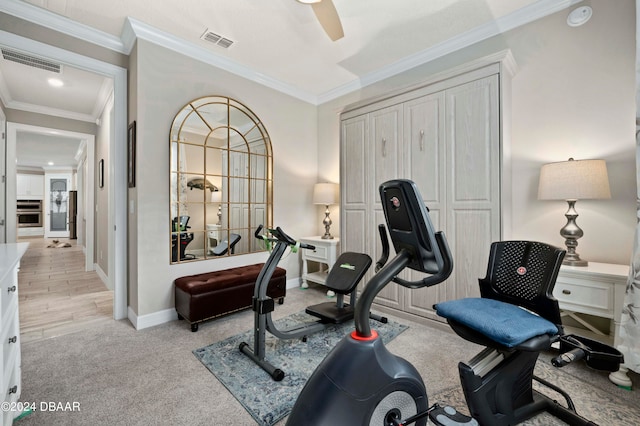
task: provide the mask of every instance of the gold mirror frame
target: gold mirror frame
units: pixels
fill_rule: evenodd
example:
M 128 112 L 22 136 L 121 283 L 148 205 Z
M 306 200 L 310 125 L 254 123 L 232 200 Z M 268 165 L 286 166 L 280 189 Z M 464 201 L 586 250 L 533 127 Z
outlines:
M 272 227 L 272 198 L 273 180 L 272 147 L 267 131 L 259 119 L 248 107 L 233 99 L 222 96 L 209 96 L 192 100 L 175 115 L 170 132 L 170 203 L 171 263 L 180 263 L 262 251 L 265 247 L 252 234 L 258 226 Z

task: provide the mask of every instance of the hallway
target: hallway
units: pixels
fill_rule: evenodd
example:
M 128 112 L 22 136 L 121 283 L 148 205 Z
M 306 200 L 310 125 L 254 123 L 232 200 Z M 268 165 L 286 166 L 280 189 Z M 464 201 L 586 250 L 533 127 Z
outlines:
M 96 323 L 113 320 L 113 291 L 108 290 L 95 271 L 84 272 L 85 257 L 81 247 L 76 245 L 76 240 L 60 239 L 60 243 L 69 243 L 72 247 L 50 248 L 53 240 L 40 237 L 19 238 L 19 242 L 29 242 L 29 247 L 22 259 L 18 276 L 19 284 L 19 309 L 21 342 L 35 341 L 65 334 L 90 327 Z

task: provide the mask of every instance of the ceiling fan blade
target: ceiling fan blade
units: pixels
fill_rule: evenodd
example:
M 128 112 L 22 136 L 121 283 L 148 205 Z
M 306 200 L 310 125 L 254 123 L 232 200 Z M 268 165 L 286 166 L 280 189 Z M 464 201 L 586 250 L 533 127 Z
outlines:
M 344 33 L 340 19 L 332 0 L 323 0 L 318 3 L 314 3 L 311 5 L 316 16 L 319 22 L 331 40 L 335 41 L 345 36 Z

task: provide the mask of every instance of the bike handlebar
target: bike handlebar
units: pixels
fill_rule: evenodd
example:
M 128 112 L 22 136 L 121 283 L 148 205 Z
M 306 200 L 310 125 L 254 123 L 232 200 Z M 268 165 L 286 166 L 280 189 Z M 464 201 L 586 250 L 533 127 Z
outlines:
M 453 269 L 452 257 L 448 243 L 443 233 L 440 231 L 434 234 L 441 256 L 441 261 L 438 261 L 438 270 L 435 274 L 427 276 L 421 280 L 413 281 L 408 281 L 398 277 L 394 277 L 393 281 L 405 287 L 413 289 L 432 286 L 441 283 L 449 277 Z
M 378 227 L 379 232 L 382 245 L 382 253 L 380 259 L 376 262 L 375 269 L 376 273 L 385 265 L 389 257 L 390 249 L 388 238 L 386 231 L 386 228 L 384 224 L 379 224 Z
M 297 245 L 303 249 L 315 250 L 316 247 L 310 244 L 300 242 L 295 240 L 285 233 L 280 227 L 276 227 L 276 229 L 268 229 L 269 234 L 276 238 L 270 238 L 260 234 L 263 228 L 263 224 L 259 225 L 254 234 L 255 237 L 260 240 L 267 240 L 273 242 L 281 242 L 291 246 Z

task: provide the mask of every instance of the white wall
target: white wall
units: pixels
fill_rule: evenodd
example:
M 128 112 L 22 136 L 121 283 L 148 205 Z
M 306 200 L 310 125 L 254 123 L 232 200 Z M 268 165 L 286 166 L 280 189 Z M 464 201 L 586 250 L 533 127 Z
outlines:
M 94 244 L 95 264 L 99 267 L 99 272 L 103 277 L 108 277 L 109 271 L 109 257 L 108 242 L 109 234 L 108 225 L 109 205 L 108 188 L 111 183 L 108 177 L 109 166 L 110 162 L 109 153 L 109 147 L 113 140 L 114 118 L 114 110 L 113 97 L 106 104 L 99 121 L 97 128 L 95 157 L 94 160 L 95 167 L 93 171 L 94 175 L 95 188 L 91 189 L 95 191 L 95 219 Z M 104 161 L 104 184 L 102 188 L 99 187 L 99 178 L 98 176 L 101 159 Z M 110 284 L 109 280 L 105 280 L 107 285 Z
M 592 1 L 594 15 L 588 23 L 578 28 L 570 28 L 565 23 L 565 14 L 559 14 L 529 26 L 526 31 L 517 31 L 508 38 L 521 68 L 513 84 L 513 152 L 514 176 L 513 207 L 514 225 L 513 236 L 517 238 L 538 239 L 559 245 L 564 245 L 558 231 L 566 222 L 567 203 L 563 201 L 540 201 L 536 199 L 540 165 L 548 162 L 564 161 L 571 157 L 578 159 L 600 158 L 607 160 L 612 200 L 583 200 L 577 202 L 578 225 L 585 231 L 577 249 L 583 259 L 614 263 L 630 263 L 635 224 L 636 173 L 635 156 L 635 5 L 633 0 L 611 1 Z
M 504 230 L 505 238 L 538 240 L 565 247 L 558 230 L 565 224 L 566 201 L 537 201 L 537 187 L 540 167 L 547 162 L 566 160 L 571 156 L 577 159 L 598 158 L 607 160 L 612 194 L 612 200 L 592 201 L 579 201 L 576 206 L 579 214 L 578 223 L 586 234 L 579 242 L 578 253 L 586 260 L 625 264 L 629 262 L 635 225 L 635 88 L 635 5 L 633 0 L 591 0 L 594 16 L 583 27 L 571 28 L 566 23 L 567 10 L 493 38 L 325 104 L 319 108 L 318 169 L 333 181 L 339 181 L 339 114 L 347 105 L 417 83 L 438 72 L 505 49 L 511 49 L 519 68 L 513 80 L 511 149 L 513 175 L 511 204 L 513 228 Z
M 272 142 L 274 165 L 274 225 L 281 227 L 296 238 L 315 234 L 315 207 L 311 202 L 311 191 L 317 177 L 316 141 L 317 137 L 316 107 L 226 72 L 139 39 L 132 62 L 135 66 L 136 105 L 131 105 L 131 115 L 137 119 L 137 164 L 138 172 L 136 189 L 128 195 L 134 199 L 139 221 L 129 231 L 137 234 L 134 250 L 137 257 L 137 271 L 130 279 L 131 309 L 139 316 L 173 308 L 173 280 L 181 276 L 264 261 L 267 257 L 264 253 L 170 265 L 169 156 L 169 130 L 175 114 L 190 100 L 209 95 L 228 96 L 248 106 L 264 123 Z M 299 255 L 287 257 L 281 264 L 287 271 L 287 278 L 299 277 L 301 267 Z

